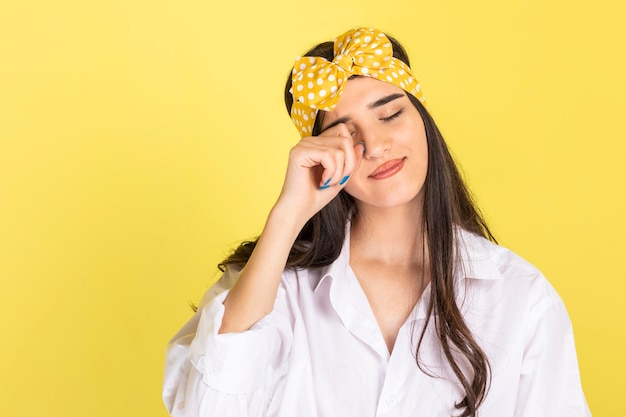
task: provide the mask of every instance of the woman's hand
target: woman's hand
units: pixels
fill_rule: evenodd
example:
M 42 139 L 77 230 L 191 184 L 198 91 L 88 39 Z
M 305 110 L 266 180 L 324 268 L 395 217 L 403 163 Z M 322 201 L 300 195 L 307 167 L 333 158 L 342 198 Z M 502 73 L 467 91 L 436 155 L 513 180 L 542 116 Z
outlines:
M 302 226 L 315 214 L 331 201 L 347 183 L 350 177 L 360 164 L 364 152 L 363 143 L 355 145 L 348 129 L 345 124 L 339 124 L 325 131 L 321 135 L 303 138 L 290 152 L 286 177 L 282 190 L 275 207 L 281 207 L 283 213 L 287 212 L 293 220 L 299 220 Z
M 253 324 L 272 311 L 281 277 L 294 241 L 304 225 L 310 218 L 332 200 L 347 183 L 350 177 L 358 168 L 364 152 L 364 143 L 355 144 L 345 124 L 339 124 L 323 132 L 320 136 L 303 138 L 290 152 L 286 178 L 280 195 L 269 215 L 263 231 L 248 261 L 224 302 L 225 311 L 219 333 L 239 332 L 249 329 Z

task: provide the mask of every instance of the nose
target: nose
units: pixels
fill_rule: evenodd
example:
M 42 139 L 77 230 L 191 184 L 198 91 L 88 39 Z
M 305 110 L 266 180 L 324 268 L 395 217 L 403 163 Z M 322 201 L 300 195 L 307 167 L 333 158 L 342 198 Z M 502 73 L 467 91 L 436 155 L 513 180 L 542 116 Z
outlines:
M 376 159 L 385 155 L 391 148 L 391 140 L 388 132 L 382 131 L 372 127 L 360 132 L 359 140 L 363 142 L 365 146 L 364 158 L 369 159 Z

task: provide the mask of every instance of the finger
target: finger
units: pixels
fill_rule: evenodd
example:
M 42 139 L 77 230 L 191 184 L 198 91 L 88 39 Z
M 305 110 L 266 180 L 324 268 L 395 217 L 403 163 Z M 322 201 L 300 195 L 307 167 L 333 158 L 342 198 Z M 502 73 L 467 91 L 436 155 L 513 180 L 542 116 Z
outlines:
M 351 162 L 346 164 L 344 168 L 344 175 L 342 179 L 339 184 L 342 186 L 346 184 L 354 173 L 359 169 L 362 160 L 364 156 L 365 150 L 365 146 L 364 142 L 360 142 L 351 147 L 349 154 L 351 157 Z
M 292 150 L 292 159 L 294 164 L 300 168 L 306 169 L 314 182 L 317 183 L 317 187 L 321 189 L 327 188 L 340 180 L 337 179 L 343 171 L 344 159 L 343 151 L 335 145 L 331 146 L 327 145 L 323 146 L 307 141 L 302 142 Z
M 331 128 L 324 131 L 317 137 L 319 137 L 338 136 L 350 138 L 353 136 L 345 123 L 339 123 Z
M 359 145 L 363 146 L 362 147 L 362 152 L 360 154 L 360 158 L 364 157 L 364 156 L 366 152 L 366 145 L 364 141 L 360 141 L 356 146 L 355 144 L 355 148 Z
M 345 123 L 340 123 L 323 132 L 324 136 L 324 140 L 329 140 L 328 136 L 334 136 L 343 139 L 338 142 L 338 146 L 343 150 L 345 156 L 343 170 L 338 184 L 343 185 L 347 181 L 354 170 L 357 162 L 354 148 L 353 137 L 351 132 Z
M 335 170 L 330 170 L 330 165 L 326 166 L 322 174 L 319 185 L 319 189 L 325 189 L 335 185 L 343 185 L 348 179 L 350 174 L 355 167 L 356 161 L 352 136 L 350 131 L 345 123 L 340 123 L 324 131 L 318 136 L 305 137 L 302 141 L 311 146 L 316 146 L 333 149 L 333 156 L 335 160 Z
M 324 166 L 324 170 L 322 173 L 322 177 L 320 183 L 320 189 L 325 189 L 337 184 L 342 180 L 343 176 L 346 154 L 342 149 L 333 149 L 328 152 L 330 157 L 332 160 L 332 170 L 330 163 L 328 166 Z
M 343 185 L 347 182 L 350 176 L 355 169 L 357 162 L 357 155 L 355 151 L 355 146 L 353 143 L 352 138 L 342 138 L 339 144 L 344 155 L 344 161 L 343 168 L 340 180 L 338 184 Z

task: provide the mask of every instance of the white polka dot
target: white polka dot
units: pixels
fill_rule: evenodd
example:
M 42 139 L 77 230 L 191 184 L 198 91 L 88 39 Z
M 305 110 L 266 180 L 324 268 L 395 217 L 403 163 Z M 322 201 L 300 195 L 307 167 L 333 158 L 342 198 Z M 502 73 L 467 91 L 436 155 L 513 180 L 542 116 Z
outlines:
M 306 64 L 302 63 L 301 63 L 299 67 L 301 69 L 299 70 L 304 70 L 306 68 Z
M 394 78 L 398 78 L 398 74 L 396 72 L 392 72 L 392 74 Z
M 364 38 L 364 42 L 367 43 L 371 42 L 371 37 L 369 36 L 367 36 Z
M 304 120 L 306 121 L 310 120 L 309 119 L 308 115 L 304 114 L 303 117 Z
M 373 66 L 375 67 L 379 67 L 380 65 L 381 64 L 377 61 L 375 61 L 374 63 L 373 61 Z
M 343 79 L 339 78 L 337 81 L 339 86 L 340 85 L 343 83 Z
M 361 39 L 357 37 L 357 38 L 354 39 L 353 43 L 357 44 L 360 43 Z
M 368 67 L 362 67 L 361 69 L 361 73 L 364 74 L 368 74 L 369 70 Z
M 303 75 L 302 73 L 300 74 L 299 75 L 297 79 L 299 81 L 301 81 L 303 79 Z
M 337 90 L 337 86 L 332 86 L 330 89 L 331 93 L 335 93 Z
M 380 49 L 376 49 L 375 52 L 376 55 L 380 55 L 382 54 L 382 50 Z
M 304 98 L 303 96 L 299 96 L 298 100 L 301 104 L 302 103 L 304 102 Z
M 311 112 L 310 115 L 311 119 L 314 119 L 316 116 L 316 112 Z
M 315 59 L 314 57 L 310 57 L 309 60 L 310 64 L 314 64 L 315 63 Z
M 315 94 L 312 92 L 310 93 L 309 93 L 307 97 L 308 97 L 309 100 L 313 100 L 315 98 Z
M 322 78 L 318 78 L 316 82 L 317 82 L 318 85 L 322 85 L 324 84 L 324 80 Z
M 314 77 L 314 73 L 313 72 L 309 72 L 308 74 L 307 72 L 307 76 L 308 78 L 312 78 Z
M 331 73 L 328 77 L 328 80 L 332 82 L 335 81 L 335 76 L 332 74 Z
M 297 91 L 302 91 L 303 87 L 302 83 L 301 85 L 300 83 L 297 87 Z
M 328 107 L 324 107 L 324 111 L 330 111 L 330 108 Z
M 323 89 L 319 91 L 318 95 L 321 97 L 325 97 L 327 93 L 326 90 Z
M 387 77 L 386 75 L 386 79 L 390 82 L 394 81 L 393 80 L 392 77 L 388 75 Z
M 360 64 L 362 64 L 364 62 L 364 58 L 363 57 L 359 57 L 358 62 Z
M 404 75 L 405 73 L 406 72 L 402 69 L 400 69 L 399 72 L 399 74 Z
M 382 59 L 384 59 L 384 61 L 388 61 L 392 58 L 390 56 L 386 56 Z

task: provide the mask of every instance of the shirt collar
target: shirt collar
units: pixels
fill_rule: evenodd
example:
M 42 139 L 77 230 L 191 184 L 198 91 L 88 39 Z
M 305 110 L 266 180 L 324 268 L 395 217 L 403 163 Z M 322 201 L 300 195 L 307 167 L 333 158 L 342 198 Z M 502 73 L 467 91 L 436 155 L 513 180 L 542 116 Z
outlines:
M 503 278 L 492 255 L 494 244 L 483 238 L 465 230 L 458 228 L 456 234 L 459 244 L 461 268 L 457 275 L 461 280 L 466 278 L 484 280 L 500 280 Z
M 313 291 L 315 292 L 319 289 L 323 282 L 329 279 L 333 281 L 337 278 L 348 275 L 350 268 L 349 264 L 350 254 L 350 225 L 349 222 L 346 228 L 345 237 L 340 254 L 334 262 L 326 266 L 321 269 L 320 277 L 317 283 L 314 283 L 314 287 Z

